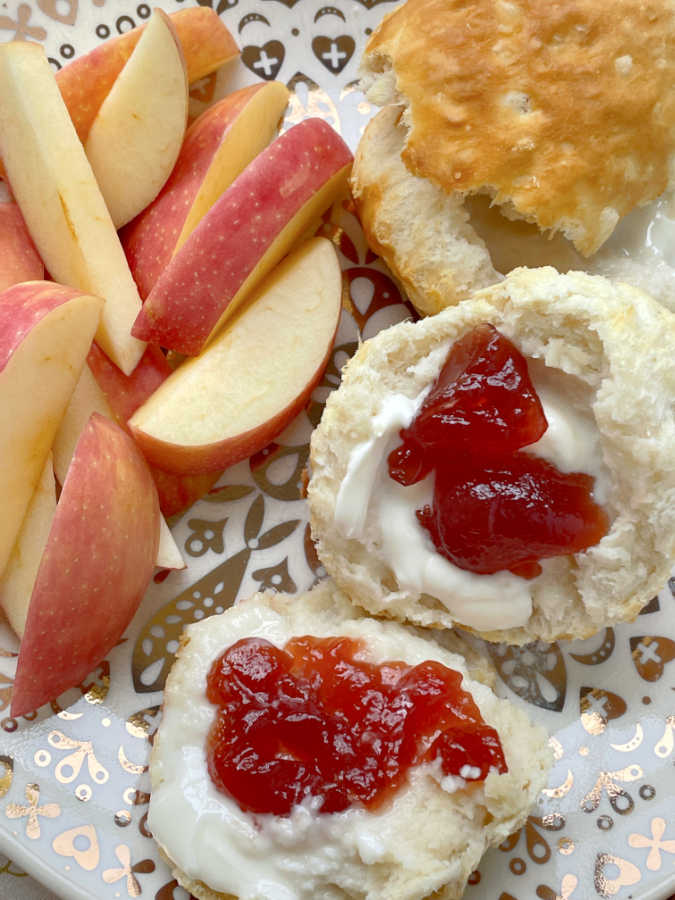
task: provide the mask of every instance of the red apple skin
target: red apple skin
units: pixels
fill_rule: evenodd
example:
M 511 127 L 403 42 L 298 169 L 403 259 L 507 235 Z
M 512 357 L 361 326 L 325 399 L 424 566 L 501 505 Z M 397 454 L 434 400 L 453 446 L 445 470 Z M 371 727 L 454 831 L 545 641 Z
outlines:
M 44 279 L 44 266 L 31 238 L 18 205 L 14 201 L 0 202 L 0 292 L 13 285 L 28 281 L 40 280 Z
M 217 150 L 229 128 L 248 101 L 265 83 L 260 83 L 234 92 L 205 111 L 188 129 L 176 164 L 167 182 L 156 199 L 119 233 L 132 274 L 136 282 L 141 297 L 144 301 L 169 262 L 190 209 Z
M 84 141 L 101 104 L 139 41 L 144 25 L 103 43 L 87 54 L 64 66 L 56 75 L 56 79 L 80 139 Z M 228 29 L 213 10 L 202 6 L 178 11 L 171 15 L 170 19 L 176 30 L 186 61 L 188 81 L 192 83 L 220 67 L 225 62 L 238 54 L 238 48 Z
M 132 434 L 148 460 L 155 466 L 185 476 L 191 473 L 196 476 L 200 473 L 215 473 L 216 478 L 226 468 L 252 456 L 273 441 L 284 429 L 308 404 L 313 391 L 320 381 L 332 353 L 334 336 L 324 357 L 304 391 L 282 410 L 259 426 L 230 439 L 209 445 L 196 445 L 181 447 L 155 439 L 139 429 L 130 426 Z
M 351 152 L 339 135 L 321 119 L 309 118 L 291 128 L 260 153 L 215 203 L 174 257 L 150 293 L 132 328 L 132 336 L 193 356 L 197 355 L 208 341 L 222 314 L 264 257 L 268 257 L 259 274 L 260 280 L 280 260 L 282 253 L 275 254 L 273 244 L 280 232 L 291 225 L 299 212 L 332 176 L 348 169 L 352 161 Z M 251 290 L 258 282 L 251 279 L 247 287 Z
M 164 354 L 156 345 L 149 345 L 133 373 L 128 377 L 117 367 L 97 345 L 93 343 L 86 362 L 104 394 L 119 424 L 127 430 L 127 421 L 134 413 L 172 372 Z M 161 512 L 166 517 L 174 516 L 188 508 L 208 492 L 220 476 L 220 472 L 195 475 L 177 475 L 150 464 L 150 471 L 157 489 Z
M 117 643 L 136 611 L 153 574 L 159 535 L 159 507 L 156 490 L 145 461 L 131 438 L 118 425 L 95 413 L 80 436 L 63 488 L 33 590 L 12 693 L 11 715 L 16 717 L 31 712 L 83 680 Z
M 0 372 L 4 369 L 13 352 L 21 343 L 24 337 L 42 318 L 65 302 L 86 292 L 52 282 L 36 280 L 13 285 L 4 292 L 2 298 L 4 302 L 0 303 Z M 21 321 L 22 326 L 19 330 L 16 326 L 16 321 Z

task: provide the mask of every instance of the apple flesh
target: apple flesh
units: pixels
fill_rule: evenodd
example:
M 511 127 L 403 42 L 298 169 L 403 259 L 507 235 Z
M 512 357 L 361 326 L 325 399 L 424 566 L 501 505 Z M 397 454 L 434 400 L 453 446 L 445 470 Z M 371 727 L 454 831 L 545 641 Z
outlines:
M 78 441 L 92 414 L 96 413 L 113 421 L 117 418 L 89 366 L 85 364 L 55 437 L 52 450 L 55 474 L 60 484 L 64 484 Z M 160 538 L 156 565 L 160 568 L 180 569 L 185 568 L 185 563 L 166 523 L 162 517 L 160 523 Z M 126 420 L 117 423 L 126 428 Z M 151 473 L 156 483 L 155 474 L 151 469 Z M 127 377 L 119 373 L 122 378 Z
M 94 342 L 87 358 L 88 366 L 95 378 L 106 402 L 110 407 L 118 423 L 125 427 L 133 414 L 171 374 L 172 370 L 160 348 L 150 344 L 133 373 L 129 376 L 124 375 L 105 355 Z M 219 477 L 220 472 L 192 475 L 177 475 L 150 464 L 150 469 L 157 488 L 162 514 L 167 517 L 183 512 L 208 492 Z M 167 561 L 169 557 L 167 552 L 157 564 L 165 568 L 176 568 Z
M 184 138 L 188 111 L 188 87 L 184 61 L 180 45 L 169 18 L 163 11 L 156 9 L 130 57 L 101 106 L 91 126 L 85 145 L 86 153 L 116 228 L 126 224 L 154 200 L 174 167 Z
M 144 343 L 130 336 L 129 329 L 142 305 L 115 229 L 81 144 L 78 139 L 42 48 L 30 42 L 12 42 L 0 46 L 0 151 L 14 196 L 19 205 L 32 238 L 51 276 L 58 281 L 102 297 L 105 301 L 97 334 L 98 341 L 124 372 L 132 371 L 144 351 Z
M 56 73 L 56 80 L 80 141 L 84 143 L 100 107 L 132 53 L 146 26 L 142 25 L 122 35 L 106 41 L 87 54 L 74 60 Z M 178 36 L 186 63 L 188 82 L 192 83 L 215 71 L 238 55 L 239 50 L 230 32 L 213 9 L 197 6 L 172 13 L 170 18 Z
M 24 632 L 30 598 L 42 555 L 45 548 L 56 506 L 56 490 L 51 453 L 47 459 L 4 573 L 0 580 L 0 603 L 13 630 L 21 638 Z
M 252 159 L 267 146 L 275 134 L 289 95 L 287 88 L 278 82 L 255 84 L 235 92 L 214 105 L 198 118 L 188 130 L 173 172 L 156 200 L 122 231 L 121 237 L 130 267 L 142 298 L 146 297 L 170 261 L 177 246 L 181 245 L 205 213 Z
M 197 358 L 184 362 L 155 392 L 128 422 L 146 457 L 161 468 L 179 473 L 217 471 L 246 458 L 265 447 L 304 408 L 329 359 L 341 309 L 341 272 L 333 244 L 324 238 L 313 238 L 301 246 L 272 273 L 243 312 Z
M 25 514 L 41 474 L 59 424 L 76 384 L 100 317 L 102 300 L 74 289 L 48 282 L 28 282 L 8 288 L 0 296 L 0 458 L 0 492 L 4 510 L 0 518 L 0 575 L 4 570 Z
M 134 336 L 192 356 L 198 354 L 267 274 L 286 254 L 297 240 L 346 187 L 352 156 L 347 146 L 332 128 L 321 119 L 311 118 L 303 121 L 283 134 L 255 158 L 212 207 L 176 254 L 151 291 L 132 329 Z
M 80 438 L 57 506 L 32 593 L 18 661 L 11 703 L 11 715 L 16 717 L 32 711 L 83 680 L 117 643 L 136 611 L 151 578 L 158 547 L 159 507 L 155 488 L 145 461 L 130 436 L 114 423 L 94 413 Z
M 26 281 L 40 280 L 44 278 L 44 267 L 41 259 L 35 248 L 18 205 L 12 201 L 0 202 L 0 292 L 13 285 Z

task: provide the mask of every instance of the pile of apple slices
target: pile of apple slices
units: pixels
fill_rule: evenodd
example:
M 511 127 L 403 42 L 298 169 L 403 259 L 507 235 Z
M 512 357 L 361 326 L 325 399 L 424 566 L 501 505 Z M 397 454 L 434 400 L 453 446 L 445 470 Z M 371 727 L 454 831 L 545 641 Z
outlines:
M 308 118 L 276 138 L 289 92 L 277 82 L 258 83 L 218 101 L 188 127 L 188 85 L 237 56 L 233 38 L 212 10 L 197 6 L 168 16 L 157 10 L 145 26 L 108 42 L 54 75 L 40 46 L 28 42 L 0 44 L 0 171 L 12 192 L 0 188 L 0 490 L 8 500 L 0 524 L 0 601 L 21 642 L 10 714 L 24 715 L 80 682 L 119 640 L 142 599 L 156 563 L 177 569 L 184 564 L 163 517 L 180 512 L 209 490 L 224 468 L 264 448 L 306 404 L 329 358 L 341 309 L 341 272 L 332 243 L 311 236 L 324 212 L 344 193 L 353 156 L 342 140 L 324 121 Z M 169 350 L 183 362 L 172 367 L 164 353 Z

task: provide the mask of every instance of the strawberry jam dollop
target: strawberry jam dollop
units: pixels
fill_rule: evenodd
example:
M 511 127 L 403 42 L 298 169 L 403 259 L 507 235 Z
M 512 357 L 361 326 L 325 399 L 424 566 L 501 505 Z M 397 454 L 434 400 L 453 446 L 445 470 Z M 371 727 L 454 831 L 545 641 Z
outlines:
M 320 638 L 306 636 L 293 639 L 282 649 L 261 638 L 244 638 L 227 649 L 212 665 L 207 678 L 207 698 L 219 708 L 207 740 L 208 771 L 216 787 L 231 796 L 243 811 L 285 816 L 308 796 L 319 798 L 319 813 L 337 813 L 356 803 L 375 809 L 395 792 L 412 766 L 439 759 L 442 773 L 482 782 L 492 769 L 503 774 L 507 769 L 498 735 L 483 719 L 471 695 L 461 688 L 462 674 L 432 660 L 413 666 L 400 662 L 370 663 L 357 658 L 363 642 L 344 637 Z
M 506 569 L 528 579 L 541 573 L 538 559 L 579 552 L 598 542 L 607 531 L 609 521 L 603 509 L 592 500 L 593 478 L 583 473 L 563 473 L 549 463 L 522 450 L 540 439 L 548 427 L 544 412 L 528 372 L 526 361 L 514 345 L 490 324 L 481 324 L 454 343 L 438 377 L 411 426 L 400 431 L 401 443 L 388 457 L 389 475 L 403 485 L 414 484 L 435 470 L 433 505 L 417 511 L 417 518 L 428 531 L 438 552 L 459 568 L 485 575 Z

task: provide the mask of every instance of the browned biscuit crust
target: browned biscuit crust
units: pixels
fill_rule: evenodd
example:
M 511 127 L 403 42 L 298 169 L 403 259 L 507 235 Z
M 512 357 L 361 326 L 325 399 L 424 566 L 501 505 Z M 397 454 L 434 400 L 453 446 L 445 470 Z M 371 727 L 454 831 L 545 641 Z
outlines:
M 385 18 L 369 42 L 363 64 L 365 83 L 376 103 L 407 103 L 410 130 L 402 159 L 414 174 L 427 177 L 449 192 L 490 194 L 511 213 L 537 223 L 540 228 L 564 232 L 584 255 L 592 254 L 607 238 L 621 215 L 661 194 L 673 182 L 675 139 L 675 10 L 672 0 L 615 0 L 610 9 L 598 0 L 410 0 Z

